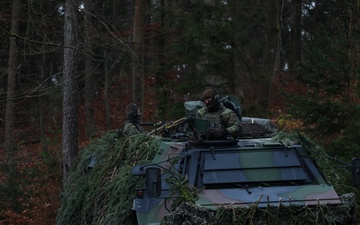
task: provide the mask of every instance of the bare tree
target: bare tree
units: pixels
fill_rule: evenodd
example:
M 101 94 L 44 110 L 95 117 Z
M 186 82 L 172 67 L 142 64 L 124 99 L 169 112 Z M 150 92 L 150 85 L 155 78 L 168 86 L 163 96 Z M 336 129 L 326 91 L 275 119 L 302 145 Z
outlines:
M 9 58 L 7 71 L 8 75 L 7 90 L 6 113 L 5 130 L 5 145 L 6 157 L 7 155 L 6 161 L 10 168 L 14 155 L 14 147 L 15 149 L 14 142 L 13 132 L 14 126 L 14 112 L 16 80 L 17 66 L 17 59 L 18 55 L 16 37 L 19 32 L 19 24 L 20 4 L 21 4 L 20 0 L 13 0 L 12 10 L 11 29 L 10 43 L 9 52 Z
M 84 35 L 85 43 L 84 41 L 85 47 L 85 102 L 86 124 L 85 126 L 86 134 L 89 138 L 93 135 L 94 131 L 94 114 L 92 105 L 95 91 L 94 88 L 94 80 L 93 63 L 91 55 L 92 48 L 91 37 L 92 33 L 91 32 L 92 27 L 91 19 L 92 19 L 90 14 L 92 11 L 93 6 L 89 0 L 84 1 L 86 11 L 84 15 L 84 31 L 85 29 Z
M 244 97 L 243 95 L 244 89 L 248 82 L 244 72 L 249 66 L 247 63 L 241 48 L 241 39 L 239 39 L 237 35 L 234 35 L 234 46 L 233 51 L 234 55 L 233 66 L 234 70 L 232 76 L 231 82 L 229 82 L 230 91 L 240 97 L 241 101 L 243 101 Z M 234 31 L 241 30 L 242 22 L 241 24 L 242 19 L 240 15 L 242 14 L 241 3 L 235 0 L 230 1 L 231 6 L 230 8 L 234 22 L 233 24 L 234 28 L 233 29 Z M 242 66 L 245 65 L 245 68 Z
M 5 159 L 6 171 L 5 175 L 6 177 L 6 181 L 8 184 L 10 197 L 14 205 L 16 205 L 16 192 L 12 185 L 14 184 L 15 178 L 15 173 L 16 169 L 14 163 L 15 152 L 14 135 L 14 114 L 15 94 L 17 71 L 17 61 L 18 53 L 17 48 L 16 37 L 19 32 L 19 17 L 21 4 L 20 0 L 13 0 L 12 9 L 11 27 L 11 31 L 9 53 L 9 58 L 7 70 L 8 76 L 7 89 L 7 93 L 5 127 L 5 150 L 6 154 Z
M 77 29 L 76 14 L 77 6 L 74 0 L 66 0 L 65 5 L 64 32 L 64 67 L 63 74 L 64 78 L 63 97 L 62 141 L 63 161 L 63 169 L 64 181 L 66 181 L 67 176 L 73 166 L 77 152 L 78 146 L 78 111 L 77 98 L 78 93 L 77 74 L 77 59 L 76 55 L 77 51 L 76 46 Z
M 301 21 L 302 13 L 301 9 L 302 5 L 302 0 L 293 0 L 292 3 L 291 18 L 292 24 L 291 28 L 292 46 L 291 51 L 292 49 L 292 54 L 289 58 L 289 67 L 292 71 L 293 70 L 295 65 L 301 60 Z
M 263 68 L 261 74 L 258 102 L 263 109 L 262 111 L 265 112 L 264 116 L 266 116 L 269 110 L 271 88 L 273 76 L 279 71 L 280 67 L 279 63 L 280 45 L 281 41 L 280 36 L 281 25 L 279 19 L 280 8 L 280 4 L 279 0 L 273 0 L 268 2 L 266 12 L 266 46 L 264 51 L 263 62 Z
M 143 88 L 144 68 L 144 60 L 143 56 L 144 44 L 144 37 L 145 15 L 146 1 L 142 0 L 135 0 L 134 23 L 134 29 L 133 36 L 134 48 L 135 54 L 133 58 L 133 71 L 132 84 L 133 86 L 132 99 L 143 107 L 143 98 L 144 92 Z

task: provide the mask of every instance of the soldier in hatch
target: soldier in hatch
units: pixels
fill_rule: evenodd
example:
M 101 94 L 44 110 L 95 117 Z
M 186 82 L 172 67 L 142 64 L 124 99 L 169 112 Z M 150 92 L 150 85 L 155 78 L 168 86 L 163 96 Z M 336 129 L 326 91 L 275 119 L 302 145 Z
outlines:
M 220 101 L 220 97 L 217 91 L 213 88 L 209 88 L 203 93 L 202 98 L 206 106 L 198 110 L 197 114 L 197 118 L 205 119 L 209 121 L 208 131 L 207 138 L 210 139 L 225 139 L 229 135 L 236 137 L 240 135 L 242 130 L 241 123 L 235 112 L 230 109 L 225 107 Z
M 141 112 L 138 106 L 134 103 L 131 103 L 127 106 L 126 111 L 126 119 L 122 128 L 119 132 L 119 136 L 126 136 L 143 133 L 144 131 L 142 127 L 138 124 L 140 120 Z

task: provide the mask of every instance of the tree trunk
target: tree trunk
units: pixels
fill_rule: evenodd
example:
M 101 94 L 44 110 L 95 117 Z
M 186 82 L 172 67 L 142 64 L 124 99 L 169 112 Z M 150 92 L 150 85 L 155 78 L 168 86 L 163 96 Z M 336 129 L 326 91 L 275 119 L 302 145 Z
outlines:
M 19 24 L 20 4 L 20 0 L 13 0 L 12 10 L 11 31 L 12 36 L 10 37 L 9 58 L 7 71 L 8 75 L 7 92 L 6 111 L 5 132 L 5 147 L 6 155 L 13 158 L 14 144 L 13 130 L 14 128 L 14 105 L 16 82 L 17 59 L 18 53 L 17 49 L 16 36 L 19 32 Z M 11 163 L 11 158 L 6 161 Z
M 291 21 L 292 19 L 291 33 L 292 37 L 291 41 L 292 49 L 291 47 L 292 53 L 290 57 L 289 66 L 290 70 L 293 70 L 297 63 L 300 62 L 301 58 L 301 21 L 302 13 L 301 9 L 302 5 L 302 0 L 293 0 L 292 2 Z
M 91 137 L 94 133 L 94 114 L 92 106 L 93 106 L 94 90 L 93 68 L 93 64 L 91 54 L 92 50 L 91 37 L 92 33 L 90 30 L 92 26 L 91 17 L 90 13 L 92 12 L 92 5 L 90 0 L 86 0 L 84 4 L 85 4 L 84 23 L 85 35 L 84 33 L 85 43 L 85 106 L 86 122 L 85 129 L 87 137 Z
M 46 136 L 47 136 L 46 132 L 45 117 L 45 113 L 47 105 L 47 95 L 40 95 L 38 98 L 38 116 L 40 131 L 42 140 L 46 140 Z M 39 74 L 40 82 L 42 82 L 47 83 L 45 79 L 45 68 L 46 58 L 45 47 L 46 46 L 42 45 L 42 51 L 41 60 L 39 60 L 38 64 L 39 70 Z M 43 148 L 46 152 L 47 148 L 47 142 L 44 142 L 43 145 L 44 145 Z
M 64 33 L 64 69 L 63 73 L 64 77 L 63 98 L 63 111 L 62 140 L 63 162 L 63 166 L 64 184 L 71 169 L 74 165 L 75 158 L 77 153 L 78 143 L 78 133 L 77 131 L 78 127 L 77 102 L 78 92 L 76 68 L 77 64 L 76 49 L 76 32 L 77 28 L 76 15 L 77 6 L 75 2 L 71 0 L 67 0 L 65 4 Z
M 144 36 L 145 16 L 145 12 L 146 0 L 135 0 L 134 23 L 134 29 L 133 33 L 134 51 L 135 53 L 133 57 L 133 66 L 132 87 L 133 85 L 132 97 L 133 101 L 141 105 L 141 108 L 143 108 L 143 97 L 144 93 L 143 89 L 144 71 Z
M 241 47 L 241 40 L 239 40 L 237 32 L 240 30 L 242 25 L 240 15 L 242 11 L 240 2 L 237 0 L 230 1 L 231 11 L 233 17 L 234 23 L 233 27 L 234 35 L 233 33 L 234 40 L 233 55 L 234 53 L 233 59 L 234 57 L 233 64 L 233 79 L 229 82 L 230 92 L 234 94 L 239 98 L 241 102 L 244 100 L 243 92 L 244 92 L 246 86 L 248 86 L 248 80 L 244 74 L 246 74 L 242 65 L 245 64 L 245 60 L 241 53 L 242 52 Z
M 13 185 L 16 184 L 16 168 L 14 164 L 15 158 L 14 128 L 14 113 L 15 95 L 17 66 L 17 59 L 18 53 L 17 49 L 16 36 L 19 32 L 19 19 L 21 3 L 20 0 L 13 0 L 12 10 L 11 27 L 11 34 L 14 36 L 10 36 L 9 58 L 7 71 L 8 75 L 7 90 L 5 128 L 5 141 L 4 145 L 5 151 L 5 173 L 7 185 L 4 186 L 9 188 L 8 193 L 12 203 L 16 205 L 17 200 L 16 192 L 16 188 L 13 188 Z
M 167 119 L 160 116 L 165 115 L 166 115 L 166 111 L 168 107 L 167 102 L 168 104 L 168 99 L 166 95 L 166 91 L 164 91 L 164 86 L 166 82 L 165 66 L 166 57 L 164 54 L 166 36 L 166 30 L 167 28 L 165 23 L 166 17 L 165 10 L 160 10 L 159 17 L 160 27 L 165 30 L 165 32 L 160 32 L 160 33 L 157 39 L 157 44 L 156 44 L 158 52 L 158 68 L 155 74 L 156 78 L 156 90 L 155 88 L 157 98 L 156 99 L 156 113 L 155 118 L 158 119 Z M 165 8 L 165 0 L 161 0 L 158 2 L 158 6 L 160 9 Z
M 109 59 L 109 54 L 104 48 L 103 52 L 104 50 L 104 80 L 105 78 L 104 85 L 104 99 L 106 114 L 106 126 L 107 130 L 110 130 L 111 128 L 111 112 L 109 99 L 110 85 L 110 71 L 109 66 L 110 68 L 108 57 Z
M 265 115 L 260 116 L 268 116 L 269 109 L 270 105 L 270 95 L 273 76 L 276 74 L 279 69 L 279 48 L 280 42 L 279 37 L 280 33 L 279 8 L 279 0 L 272 0 L 267 4 L 266 17 L 266 23 L 265 21 L 266 29 L 266 45 L 264 53 L 263 65 L 259 81 L 259 98 L 258 102 L 260 107 L 260 111 Z

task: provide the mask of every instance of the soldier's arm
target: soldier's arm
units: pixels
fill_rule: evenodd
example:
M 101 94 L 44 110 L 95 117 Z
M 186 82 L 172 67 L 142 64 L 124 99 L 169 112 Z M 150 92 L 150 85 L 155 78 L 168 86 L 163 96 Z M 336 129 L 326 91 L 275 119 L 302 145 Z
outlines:
M 233 136 L 239 136 L 241 133 L 242 129 L 241 122 L 237 116 L 233 111 L 229 110 L 223 115 L 225 124 L 227 125 L 226 129 L 229 134 Z

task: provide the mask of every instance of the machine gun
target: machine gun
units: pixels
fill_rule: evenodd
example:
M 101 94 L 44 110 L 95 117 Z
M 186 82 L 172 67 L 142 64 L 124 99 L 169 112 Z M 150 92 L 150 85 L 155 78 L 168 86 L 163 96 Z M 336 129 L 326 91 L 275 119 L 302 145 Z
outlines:
M 187 116 L 174 121 L 168 122 L 161 126 L 154 129 L 147 133 L 149 135 L 156 135 L 164 137 L 169 137 L 173 139 L 190 140 L 188 139 L 197 140 L 201 140 L 205 138 L 207 133 L 208 127 L 208 121 L 206 120 L 197 118 L 193 116 Z
M 159 122 L 139 122 L 138 125 L 143 126 L 149 126 L 158 127 L 166 123 L 166 122 L 161 121 Z
M 166 122 L 166 123 L 160 126 L 153 129 L 149 132 L 146 134 L 151 135 L 155 135 L 166 136 L 170 135 L 168 133 L 172 130 L 174 130 L 184 123 L 186 120 L 186 116 L 175 121 Z
M 167 122 L 156 127 L 146 134 L 151 135 L 157 135 L 165 137 L 170 137 L 178 139 L 198 139 L 206 136 L 208 125 L 208 121 L 206 120 L 196 118 L 197 111 L 206 105 L 203 101 L 189 101 L 184 103 L 185 111 L 186 116 L 175 121 Z M 225 105 L 229 109 L 233 110 L 240 120 L 242 119 L 242 113 L 241 106 L 240 102 L 236 96 L 232 95 L 225 95 L 218 101 Z M 152 123 L 147 125 L 153 125 Z

